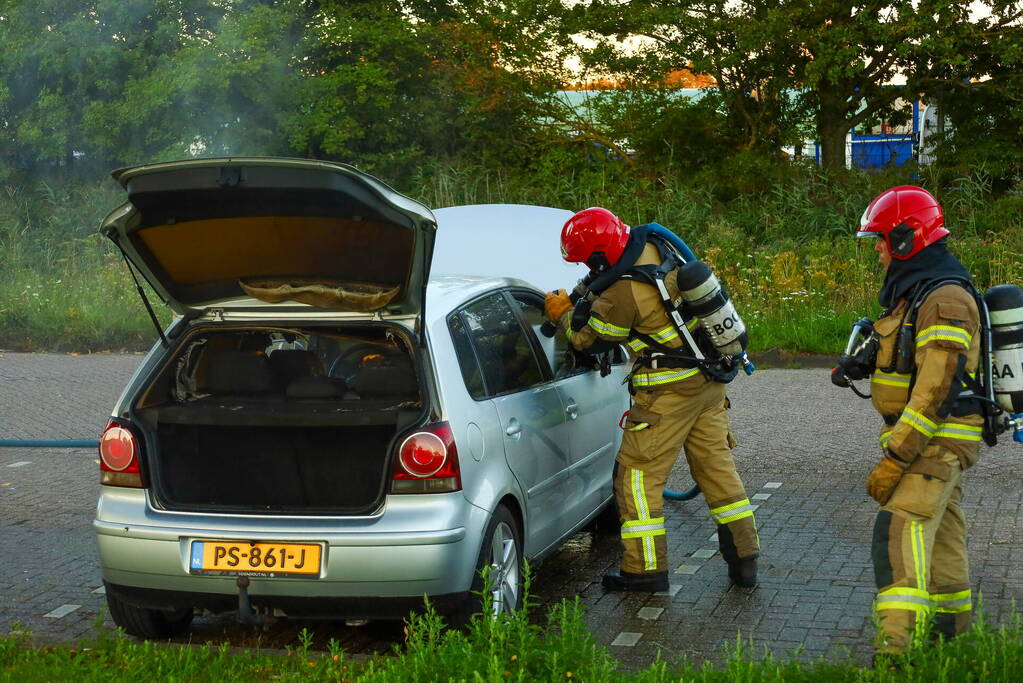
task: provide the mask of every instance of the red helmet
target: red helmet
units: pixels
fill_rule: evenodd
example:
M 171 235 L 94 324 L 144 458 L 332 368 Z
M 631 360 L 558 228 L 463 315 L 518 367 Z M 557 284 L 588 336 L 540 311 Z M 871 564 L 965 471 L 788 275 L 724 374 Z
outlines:
M 943 212 L 935 197 L 925 190 L 914 186 L 898 186 L 883 192 L 872 201 L 862 216 L 857 237 L 883 237 L 893 258 L 906 260 L 950 233 L 943 225 Z
M 629 226 L 625 224 L 615 215 L 607 209 L 599 207 L 592 207 L 575 213 L 564 225 L 561 235 L 561 252 L 565 261 L 588 263 L 595 255 L 602 254 L 609 265 L 614 265 L 621 256 L 629 237 Z

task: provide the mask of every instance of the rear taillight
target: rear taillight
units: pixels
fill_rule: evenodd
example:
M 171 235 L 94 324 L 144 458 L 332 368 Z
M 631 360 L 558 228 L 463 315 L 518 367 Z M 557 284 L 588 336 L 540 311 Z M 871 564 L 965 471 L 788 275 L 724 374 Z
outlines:
M 100 481 L 102 485 L 138 488 L 143 488 L 139 466 L 140 460 L 139 441 L 132 431 L 120 423 L 111 421 L 104 430 L 99 441 L 100 469 L 101 474 Z
M 449 424 L 445 421 L 420 428 L 400 440 L 393 466 L 391 492 L 396 494 L 415 493 L 441 493 L 461 490 L 460 472 L 454 440 Z

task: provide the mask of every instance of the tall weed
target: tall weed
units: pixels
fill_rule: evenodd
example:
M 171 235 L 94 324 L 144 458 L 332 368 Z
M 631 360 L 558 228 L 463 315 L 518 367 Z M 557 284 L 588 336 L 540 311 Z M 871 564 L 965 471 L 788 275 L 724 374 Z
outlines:
M 751 347 L 754 351 L 778 348 L 795 351 L 837 354 L 852 320 L 877 313 L 876 292 L 883 278 L 871 246 L 851 237 L 864 208 L 880 190 L 898 184 L 931 182 L 926 168 L 922 179 L 911 176 L 915 169 L 898 169 L 878 174 L 846 172 L 825 176 L 816 167 L 783 166 L 762 189 L 724 201 L 711 173 L 686 178 L 671 171 L 637 172 L 593 152 L 562 150 L 535 160 L 528 169 L 507 170 L 468 165 L 424 165 L 404 192 L 435 208 L 465 204 L 518 203 L 577 209 L 598 205 L 611 208 L 631 224 L 656 221 L 676 231 L 717 273 L 731 293 L 751 332 Z M 0 348 L 35 350 L 90 350 L 146 346 L 156 336 L 122 261 L 95 229 L 105 213 L 123 200 L 123 193 L 111 182 L 66 186 L 9 186 L 0 193 Z M 982 286 L 1023 281 L 1023 195 L 992 196 L 990 179 L 982 171 L 941 188 L 953 249 Z M 149 293 L 164 324 L 171 316 Z

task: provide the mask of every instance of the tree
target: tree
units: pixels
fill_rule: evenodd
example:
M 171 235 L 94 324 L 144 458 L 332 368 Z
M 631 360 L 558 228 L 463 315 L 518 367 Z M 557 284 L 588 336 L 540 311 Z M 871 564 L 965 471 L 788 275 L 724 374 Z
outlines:
M 971 4 L 960 0 L 899 0 L 872 2 L 837 0 L 595 0 L 574 5 L 575 25 L 598 41 L 598 49 L 589 51 L 591 62 L 615 70 L 645 65 L 650 74 L 690 65 L 715 77 L 724 104 L 746 147 L 773 145 L 787 134 L 793 113 L 812 117 L 825 167 L 835 168 L 844 165 L 846 133 L 858 124 L 891 111 L 899 98 L 941 87 L 955 88 L 965 79 L 985 77 L 983 61 L 974 59 L 983 47 L 999 40 L 1018 23 L 1023 11 L 1013 0 L 985 0 L 986 15 L 971 15 Z M 645 40 L 633 54 L 620 47 L 620 39 L 635 35 Z M 890 87 L 892 81 L 906 79 L 906 88 Z
M 976 56 L 968 65 L 949 59 L 943 60 L 943 71 L 938 74 L 942 80 L 927 92 L 928 103 L 936 105 L 944 124 L 944 130 L 933 138 L 940 165 L 949 169 L 957 176 L 967 175 L 976 170 L 989 176 L 996 190 L 1006 189 L 1023 175 L 1023 40 L 1023 27 L 1017 22 L 998 32 L 997 40 L 991 40 L 983 34 L 974 34 L 971 52 Z M 975 80 L 975 73 L 985 73 L 983 80 Z
M 454 157 L 495 158 L 528 148 L 541 115 L 537 105 L 537 58 L 543 38 L 529 33 L 534 20 L 521 14 L 513 16 L 507 5 L 489 0 L 467 0 L 456 4 L 426 0 L 381 3 L 371 1 L 321 1 L 300 48 L 302 81 L 296 107 L 286 126 L 291 144 L 307 156 L 361 160 L 371 168 L 395 176 L 425 163 Z
M 0 37 L 5 47 L 0 53 L 0 155 L 9 164 L 29 170 L 57 166 L 71 170 L 79 157 L 89 164 L 105 166 L 128 159 L 126 140 L 138 140 L 147 152 L 165 145 L 167 136 L 180 129 L 176 126 L 154 126 L 139 113 L 146 103 L 131 95 L 133 87 L 158 72 L 172 54 L 188 43 L 208 34 L 216 17 L 208 2 L 197 0 L 91 0 L 73 3 L 51 0 L 27 3 L 10 0 L 0 5 Z M 165 82 L 160 97 L 169 98 Z

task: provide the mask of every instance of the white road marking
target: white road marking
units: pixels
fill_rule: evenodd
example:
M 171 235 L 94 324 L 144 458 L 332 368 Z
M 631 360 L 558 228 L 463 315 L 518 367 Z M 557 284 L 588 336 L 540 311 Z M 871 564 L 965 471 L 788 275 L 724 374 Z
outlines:
M 678 567 L 674 573 L 681 574 L 691 575 L 696 573 L 701 566 L 697 566 L 684 564 Z
M 105 586 L 99 586 L 99 587 L 92 591 L 92 593 L 100 595 L 105 595 Z
M 782 482 L 767 482 L 763 487 L 763 488 L 768 489 L 777 489 L 781 487 L 782 486 Z
M 21 461 L 13 463 L 7 465 L 7 467 L 12 468 L 16 468 L 25 466 L 31 464 L 31 461 Z
M 631 647 L 636 645 L 643 636 L 641 633 L 627 632 L 621 632 L 610 645 L 614 646 Z
M 82 605 L 72 604 L 65 604 L 42 616 L 46 618 L 55 618 L 57 619 L 62 618 L 79 609 Z
M 752 500 L 766 500 L 770 498 L 772 494 L 770 493 L 757 493 L 752 496 Z
M 716 554 L 717 550 L 715 549 L 708 549 L 704 548 L 706 549 L 701 549 L 694 552 L 690 557 L 697 559 L 707 559 L 712 557 Z
M 719 539 L 717 532 L 716 531 L 710 536 L 711 537 L 707 540 L 713 542 L 717 542 Z
M 658 607 L 643 607 L 638 611 L 637 616 L 638 618 L 646 620 L 655 620 L 659 618 L 664 611 L 664 608 Z

